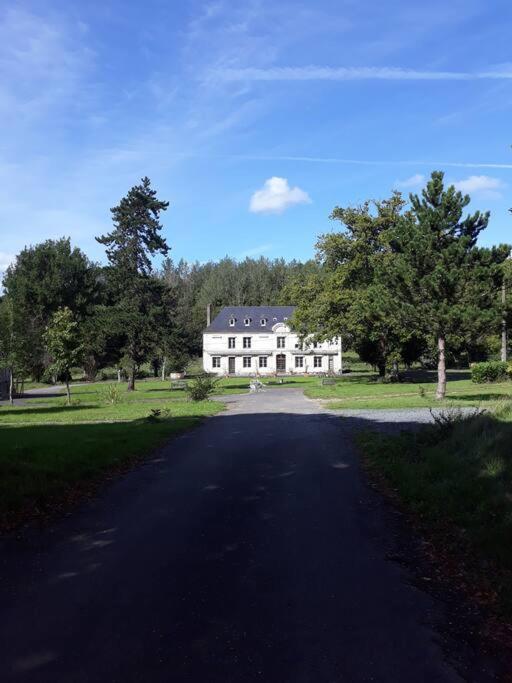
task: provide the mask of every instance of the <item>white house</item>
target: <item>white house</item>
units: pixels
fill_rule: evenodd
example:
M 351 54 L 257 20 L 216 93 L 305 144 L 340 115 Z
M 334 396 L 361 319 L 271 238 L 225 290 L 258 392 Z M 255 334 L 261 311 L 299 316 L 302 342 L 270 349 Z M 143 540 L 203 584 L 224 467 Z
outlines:
M 203 367 L 206 372 L 222 375 L 268 375 L 276 373 L 288 374 L 295 373 L 339 373 L 342 368 L 342 349 L 340 340 L 319 343 L 313 342 L 302 344 L 296 334 L 290 330 L 288 322 L 296 308 L 292 306 L 260 306 L 258 307 L 224 307 L 211 323 L 208 316 L 208 324 L 203 334 Z

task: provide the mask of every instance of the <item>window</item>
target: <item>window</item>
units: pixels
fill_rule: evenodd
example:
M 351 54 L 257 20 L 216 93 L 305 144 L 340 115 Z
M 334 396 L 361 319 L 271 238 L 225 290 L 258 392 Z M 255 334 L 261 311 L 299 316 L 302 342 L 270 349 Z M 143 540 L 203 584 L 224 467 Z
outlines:
M 251 337 L 243 337 L 243 348 L 251 349 Z
M 298 368 L 302 368 L 304 364 L 304 360 L 303 356 L 296 356 L 295 359 L 295 367 Z
M 317 368 L 321 368 L 322 366 L 322 357 L 320 356 L 315 356 L 314 359 L 314 367 Z
M 252 319 L 250 318 L 245 318 L 244 321 L 244 325 L 246 326 L 250 326 L 250 325 L 252 321 Z
M 228 348 L 231 349 L 235 348 L 235 342 L 236 338 L 234 337 L 228 337 Z
M 232 317 L 229 321 L 229 325 L 230 327 L 234 327 L 236 322 L 236 319 Z
M 277 339 L 277 348 L 285 348 L 285 337 L 281 336 L 278 336 Z
M 316 348 L 314 349 L 318 348 L 318 342 L 314 341 L 312 344 L 313 348 Z
M 265 356 L 261 357 L 259 357 L 259 367 L 262 368 L 267 368 L 267 357 Z
M 265 327 L 267 323 L 267 319 L 266 318 L 262 318 L 260 322 L 260 325 L 263 327 Z
M 217 356 L 213 356 L 215 357 L 212 357 L 212 367 L 215 368 L 220 368 L 221 366 L 221 358 Z
M 246 368 L 250 368 L 251 366 L 251 362 L 252 360 L 250 356 L 246 356 L 244 357 L 243 358 L 243 367 Z
M 284 317 L 284 321 L 287 321 L 289 319 L 286 317 Z

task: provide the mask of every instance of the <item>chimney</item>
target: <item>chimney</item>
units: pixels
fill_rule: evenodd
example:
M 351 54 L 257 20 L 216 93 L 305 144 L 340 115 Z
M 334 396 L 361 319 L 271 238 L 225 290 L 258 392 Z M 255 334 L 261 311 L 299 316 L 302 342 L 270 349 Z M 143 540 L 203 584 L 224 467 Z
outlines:
M 207 304 L 206 311 L 206 316 L 207 324 L 206 322 L 207 327 L 209 327 L 211 323 L 211 304 Z

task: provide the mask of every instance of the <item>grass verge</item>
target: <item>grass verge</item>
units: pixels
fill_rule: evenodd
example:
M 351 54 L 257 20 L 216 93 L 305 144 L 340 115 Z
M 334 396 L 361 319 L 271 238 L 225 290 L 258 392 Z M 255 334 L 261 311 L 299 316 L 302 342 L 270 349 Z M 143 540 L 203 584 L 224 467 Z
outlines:
M 457 558 L 451 569 L 478 601 L 491 607 L 509 619 L 512 615 L 512 545 L 510 541 L 512 530 L 512 461 L 510 457 L 510 444 L 512 440 L 512 404 L 506 403 L 495 412 L 476 415 L 449 415 L 446 424 L 427 427 L 417 433 L 403 433 L 399 436 L 370 433 L 361 434 L 359 440 L 368 468 L 377 478 L 382 477 L 388 489 L 412 512 L 422 528 L 434 535 L 440 554 Z
M 483 404 L 491 406 L 512 398 L 512 382 L 476 384 L 471 381 L 466 371 L 450 371 L 446 400 L 440 402 L 435 399 L 436 374 L 432 372 L 412 371 L 402 383 L 379 383 L 374 376 L 350 376 L 335 379 L 335 383 L 331 385 L 322 385 L 320 379 L 310 382 L 304 389 L 305 396 L 329 401 L 328 407 L 334 409 L 397 409 L 437 407 L 476 406 Z
M 67 407 L 59 397 L 60 405 L 34 406 L 0 410 L 0 528 L 10 529 L 31 518 L 46 515 L 70 502 L 109 473 L 126 467 L 163 443 L 171 436 L 196 426 L 205 416 L 212 415 L 223 409 L 222 403 L 210 401 L 194 403 L 182 400 L 168 401 L 159 418 L 150 415 L 153 404 L 131 402 L 108 406 L 97 403 Z

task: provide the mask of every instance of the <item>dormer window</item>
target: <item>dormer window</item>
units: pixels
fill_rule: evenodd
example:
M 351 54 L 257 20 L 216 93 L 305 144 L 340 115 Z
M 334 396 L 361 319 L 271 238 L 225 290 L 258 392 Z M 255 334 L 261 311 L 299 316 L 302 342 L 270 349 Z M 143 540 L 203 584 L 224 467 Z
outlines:
M 251 325 L 252 319 L 250 318 L 245 318 L 244 321 L 244 325 L 247 327 Z
M 284 317 L 284 321 L 287 321 L 289 319 L 286 317 Z
M 233 316 L 229 321 L 229 325 L 230 327 L 234 327 L 236 322 L 236 320 Z
M 264 327 L 265 327 L 267 323 L 267 319 L 266 318 L 262 318 L 260 322 L 261 326 Z

